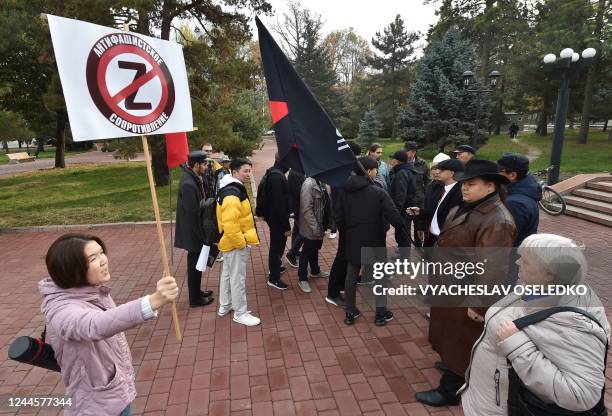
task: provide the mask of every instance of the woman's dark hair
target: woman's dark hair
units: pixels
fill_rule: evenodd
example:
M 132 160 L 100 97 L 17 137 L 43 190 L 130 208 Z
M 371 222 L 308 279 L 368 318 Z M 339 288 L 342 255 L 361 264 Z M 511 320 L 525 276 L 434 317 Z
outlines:
M 231 172 L 236 171 L 240 171 L 241 167 L 248 164 L 248 165 L 252 166 L 252 162 L 245 158 L 235 158 L 231 160 L 230 165 L 229 167 Z
M 63 235 L 54 241 L 49 248 L 45 259 L 47 268 L 50 276 L 57 286 L 64 289 L 75 287 L 79 287 L 88 285 L 87 278 L 86 279 L 89 262 L 85 254 L 85 247 L 87 243 L 94 241 L 98 243 L 106 254 L 106 247 L 103 241 L 98 237 L 92 235 L 73 233 Z

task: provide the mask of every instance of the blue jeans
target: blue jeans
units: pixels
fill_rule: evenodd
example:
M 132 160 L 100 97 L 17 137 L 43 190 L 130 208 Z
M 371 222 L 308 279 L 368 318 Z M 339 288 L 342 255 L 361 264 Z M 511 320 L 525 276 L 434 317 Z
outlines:
M 131 416 L 132 412 L 131 411 L 131 404 L 129 404 L 120 414 L 119 416 Z

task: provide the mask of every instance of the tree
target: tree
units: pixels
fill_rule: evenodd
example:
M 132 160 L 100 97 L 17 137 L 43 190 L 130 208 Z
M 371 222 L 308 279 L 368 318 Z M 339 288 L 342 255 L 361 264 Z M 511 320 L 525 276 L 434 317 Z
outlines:
M 442 39 L 429 44 L 417 66 L 416 81 L 411 85 L 408 106 L 401 107 L 397 121 L 399 137 L 418 141 L 423 144 L 432 143 L 443 152 L 445 145 L 451 143 L 465 143 L 473 133 L 477 102 L 476 96 L 463 89 L 462 73 L 473 65 L 475 58 L 474 49 L 468 41 L 462 39 L 457 31 L 450 30 Z M 478 142 L 482 143 L 486 139 L 479 133 Z M 487 111 L 482 111 L 484 121 L 488 117 Z M 485 127 L 485 123 L 479 122 L 480 127 Z
M 365 75 L 366 63 L 366 58 L 371 55 L 371 51 L 366 40 L 357 35 L 352 27 L 346 29 L 333 31 L 326 36 L 323 42 L 326 48 L 329 52 L 333 67 L 339 81 L 339 85 L 343 90 L 347 91 L 351 89 L 356 81 Z
M 368 65 L 380 72 L 372 78 L 378 84 L 383 94 L 378 104 L 383 104 L 380 108 L 385 129 L 395 138 L 395 127 L 396 111 L 401 97 L 406 94 L 410 75 L 409 69 L 415 49 L 413 45 L 420 37 L 419 32 L 408 32 L 399 13 L 392 22 L 382 32 L 377 32 L 371 42 L 378 52 L 367 58 Z
M 374 108 L 370 108 L 365 112 L 364 117 L 359 124 L 359 142 L 367 147 L 377 140 L 379 136 L 381 126 L 379 121 L 378 116 Z
M 3 143 L 3 147 L 7 150 L 7 144 L 6 142 L 19 139 L 22 140 L 31 140 L 34 136 L 33 132 L 30 130 L 25 121 L 20 115 L 10 111 L 4 111 L 0 110 L 0 139 Z
M 296 2 L 289 2 L 289 13 L 284 14 L 284 23 L 276 25 L 274 29 L 281 37 L 286 52 L 297 72 L 328 114 L 332 120 L 336 120 L 341 113 L 342 105 L 339 94 L 335 87 L 337 82 L 337 76 L 333 64 L 331 51 L 323 41 L 321 32 L 323 23 L 319 14 L 313 12 Z
M 597 4 L 597 9 L 594 26 L 593 37 L 594 44 L 602 45 L 603 49 L 599 48 L 598 54 L 594 58 L 591 66 L 588 71 L 584 93 L 584 98 L 582 110 L 581 127 L 578 139 L 578 143 L 583 144 L 587 143 L 593 100 L 594 87 L 596 82 L 598 68 L 602 62 L 605 69 L 606 50 L 604 45 L 608 45 L 612 38 L 611 19 L 610 12 L 612 8 L 610 1 L 603 0 L 599 0 Z

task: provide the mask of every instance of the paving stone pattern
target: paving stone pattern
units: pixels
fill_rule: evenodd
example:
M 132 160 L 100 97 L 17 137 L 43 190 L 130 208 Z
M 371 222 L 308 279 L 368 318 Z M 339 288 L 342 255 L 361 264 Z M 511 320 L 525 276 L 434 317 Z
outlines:
M 138 396 L 132 405 L 134 415 L 201 415 L 264 416 L 315 415 L 328 416 L 463 415 L 460 407 L 433 409 L 415 402 L 414 394 L 437 385 L 440 374 L 432 365 L 438 358 L 427 341 L 428 324 L 421 311 L 410 308 L 394 310 L 396 319 L 383 328 L 373 325 L 374 313 L 370 305 L 360 304 L 362 315 L 351 328 L 343 324 L 344 312 L 325 302 L 327 279 L 314 279 L 311 294 L 302 293 L 298 287 L 296 269 L 290 269 L 284 278 L 291 285 L 288 291 L 271 290 L 266 284 L 268 235 L 267 226 L 259 221 L 257 229 L 263 244 L 252 249 L 247 270 L 248 306 L 262 321 L 262 325 L 250 328 L 233 323 L 230 315 L 220 318 L 216 314 L 220 264 L 204 274 L 203 287 L 215 290 L 215 304 L 203 308 L 189 309 L 185 275 L 186 255 L 182 250 L 175 250 L 172 271 L 183 289 L 177 303 L 184 339 L 179 344 L 171 327 L 170 307 L 166 307 L 159 317 L 127 332 L 135 367 Z M 36 282 L 45 275 L 44 257 L 48 246 L 62 231 L 0 233 L 0 394 L 20 395 L 62 393 L 64 388 L 58 374 L 6 359 L 9 344 L 18 335 L 40 335 L 43 325 Z M 162 271 L 155 226 L 130 226 L 96 228 L 109 248 L 113 296 L 118 304 L 152 292 Z M 543 213 L 541 230 L 570 236 L 585 242 L 590 247 L 607 247 L 609 229 L 572 217 L 552 218 Z M 255 178 L 260 178 L 273 159 L 274 147 L 270 141 L 253 157 Z M 610 258 L 590 270 L 600 289 L 612 294 L 609 278 Z M 330 270 L 338 241 L 326 239 L 319 259 L 323 269 Z M 43 415 L 60 414 L 57 410 L 26 413 Z M 612 404 L 612 395 L 607 392 L 607 403 Z M 166 238 L 169 242 L 169 229 L 166 225 Z

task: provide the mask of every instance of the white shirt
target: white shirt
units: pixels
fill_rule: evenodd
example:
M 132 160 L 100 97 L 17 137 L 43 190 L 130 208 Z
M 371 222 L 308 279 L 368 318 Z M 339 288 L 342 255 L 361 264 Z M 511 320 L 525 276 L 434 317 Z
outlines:
M 444 193 L 442 197 L 438 203 L 431 222 L 430 231 L 433 235 L 438 236 L 440 235 L 441 230 L 440 230 L 437 218 L 437 213 L 440 206 L 444 199 L 446 198 L 450 191 L 457 182 L 447 185 L 445 185 L 445 189 Z

